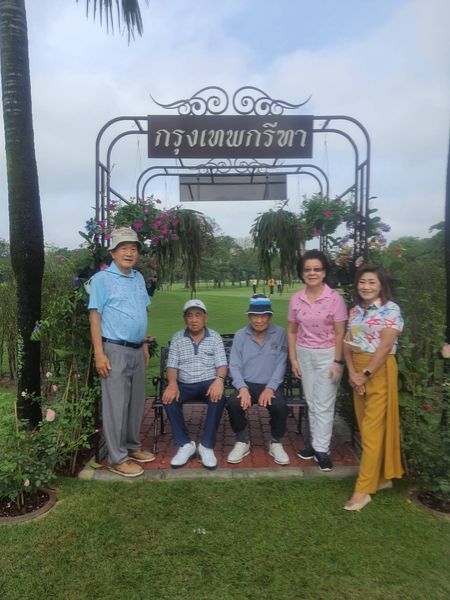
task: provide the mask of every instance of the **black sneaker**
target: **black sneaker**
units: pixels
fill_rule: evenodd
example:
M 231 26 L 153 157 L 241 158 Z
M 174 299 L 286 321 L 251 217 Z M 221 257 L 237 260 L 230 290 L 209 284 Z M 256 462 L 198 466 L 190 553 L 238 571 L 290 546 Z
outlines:
M 333 469 L 333 465 L 328 453 L 324 452 L 315 452 L 314 460 L 315 458 L 315 460 L 318 464 L 320 470 L 325 472 L 329 472 Z
M 309 460 L 314 458 L 315 456 L 315 452 L 313 448 L 311 447 L 305 447 L 304 449 L 300 450 L 297 454 L 298 457 L 305 460 Z

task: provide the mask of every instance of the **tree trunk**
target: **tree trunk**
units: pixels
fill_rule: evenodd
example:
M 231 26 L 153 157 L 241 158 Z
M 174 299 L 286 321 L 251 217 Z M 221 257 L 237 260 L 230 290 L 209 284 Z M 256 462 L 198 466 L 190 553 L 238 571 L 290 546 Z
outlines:
M 36 323 L 40 318 L 42 281 L 44 266 L 44 250 L 43 233 L 33 129 L 26 14 L 24 0 L 0 0 L 0 41 L 2 92 L 8 188 L 11 261 L 17 284 L 18 328 L 18 403 L 20 418 L 29 419 L 33 426 L 41 419 L 41 409 L 38 402 L 33 401 L 33 396 L 40 397 L 40 343 L 31 341 L 30 336 Z

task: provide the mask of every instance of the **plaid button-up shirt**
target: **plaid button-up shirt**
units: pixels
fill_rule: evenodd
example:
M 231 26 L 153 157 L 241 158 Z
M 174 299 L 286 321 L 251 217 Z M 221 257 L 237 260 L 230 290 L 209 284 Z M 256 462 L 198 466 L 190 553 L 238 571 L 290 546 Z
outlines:
M 177 380 L 182 383 L 196 383 L 216 378 L 217 368 L 227 366 L 227 361 L 223 342 L 219 334 L 211 329 L 205 328 L 205 334 L 197 345 L 190 337 L 187 329 L 178 331 L 173 337 L 170 344 L 167 367 L 177 369 Z

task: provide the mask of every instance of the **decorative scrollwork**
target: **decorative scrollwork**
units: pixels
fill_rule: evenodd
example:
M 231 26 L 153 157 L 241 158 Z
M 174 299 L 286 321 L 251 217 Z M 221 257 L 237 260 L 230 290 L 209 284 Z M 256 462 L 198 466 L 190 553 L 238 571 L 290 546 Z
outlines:
M 194 115 L 201 116 L 209 114 L 212 115 L 219 115 L 225 113 L 229 105 L 229 97 L 227 93 L 224 89 L 217 86 L 208 86 L 196 92 L 193 96 L 175 101 L 171 103 L 165 104 L 158 102 L 151 96 L 152 100 L 159 106 L 166 109 L 177 109 L 179 115 Z M 294 104 L 280 99 L 274 99 L 269 96 L 262 90 L 253 86 L 246 86 L 238 89 L 234 94 L 232 100 L 232 106 L 237 113 L 243 115 L 250 115 L 250 114 L 262 116 L 271 115 L 282 115 L 285 109 L 295 109 L 305 105 L 311 97 L 310 95 L 305 101 L 298 104 Z
M 282 115 L 285 109 L 293 109 L 298 108 L 306 104 L 312 96 L 309 96 L 304 102 L 297 104 L 290 103 L 280 99 L 274 99 L 270 97 L 262 90 L 253 86 L 247 86 L 237 89 L 233 96 L 233 108 L 240 114 L 244 115 L 253 114 L 262 116 L 271 115 Z
M 234 159 L 223 159 L 221 160 L 211 160 L 207 162 L 189 167 L 197 170 L 198 173 L 207 174 L 229 174 L 233 173 L 240 174 L 265 174 L 274 166 L 267 163 L 262 163 L 256 160 Z
M 165 104 L 158 102 L 151 96 L 153 101 L 159 106 L 166 109 L 177 109 L 179 115 L 192 115 L 201 116 L 209 114 L 214 115 L 222 114 L 227 110 L 229 103 L 229 98 L 227 93 L 222 88 L 215 86 L 210 86 L 201 89 L 189 98 L 181 99 L 171 103 Z

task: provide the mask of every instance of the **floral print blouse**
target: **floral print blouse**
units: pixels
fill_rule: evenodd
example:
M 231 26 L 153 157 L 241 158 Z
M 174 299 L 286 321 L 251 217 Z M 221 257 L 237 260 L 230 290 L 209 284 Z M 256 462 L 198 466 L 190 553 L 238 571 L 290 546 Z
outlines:
M 386 304 L 382 305 L 380 300 L 376 300 L 371 306 L 366 309 L 358 305 L 351 309 L 349 315 L 348 330 L 351 334 L 351 340 L 359 346 L 363 352 L 367 352 L 374 353 L 378 347 L 380 342 L 382 329 L 392 328 L 400 332 L 402 331 L 404 323 L 399 306 L 392 301 L 388 301 Z M 397 349 L 397 340 L 392 347 L 391 354 L 395 354 Z

